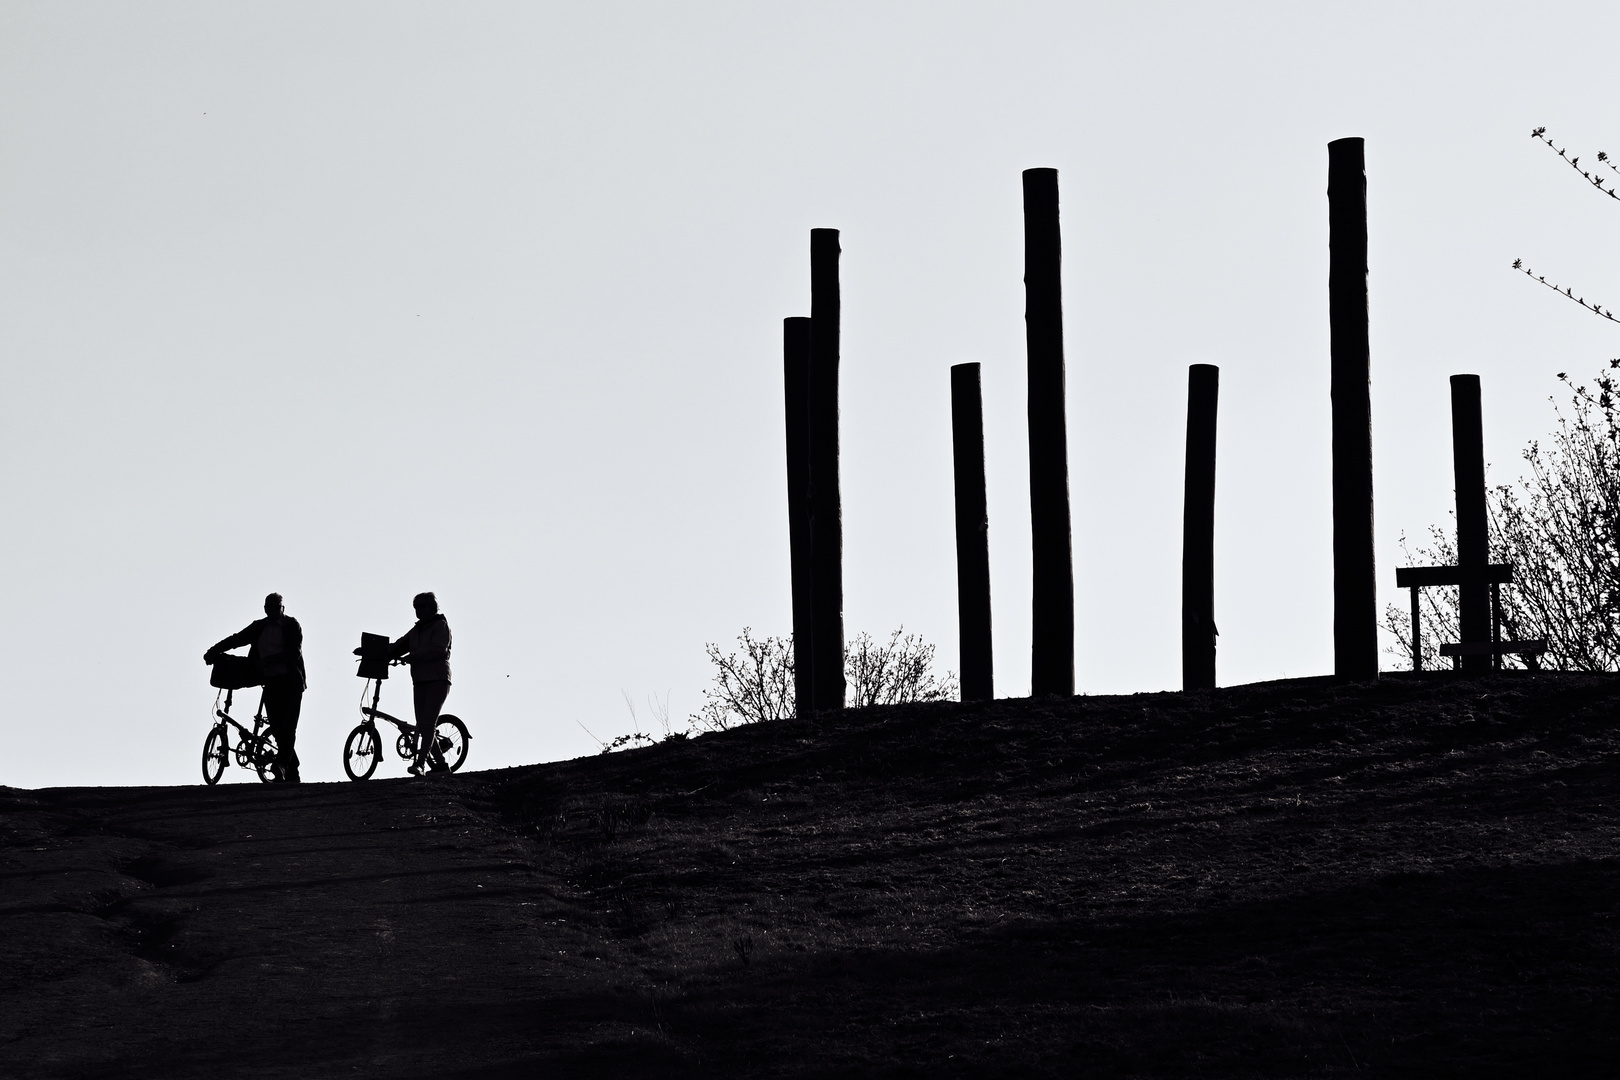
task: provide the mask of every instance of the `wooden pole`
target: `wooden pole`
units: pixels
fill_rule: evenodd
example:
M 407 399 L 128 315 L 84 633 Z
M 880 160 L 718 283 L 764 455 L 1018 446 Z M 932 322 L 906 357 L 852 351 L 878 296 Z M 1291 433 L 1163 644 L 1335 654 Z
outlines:
M 980 367 L 979 363 L 955 364 L 951 369 L 952 417 L 961 681 L 962 701 L 993 699 L 992 622 Z
M 1378 678 L 1370 404 L 1370 360 L 1367 295 L 1367 233 L 1364 140 L 1348 137 L 1329 143 L 1330 289 L 1335 673 L 1340 679 L 1362 681 Z
M 1484 469 L 1480 379 L 1478 375 L 1460 374 L 1450 378 L 1453 438 L 1458 567 L 1483 567 L 1489 563 L 1487 513 Z M 1491 640 L 1490 586 L 1482 581 L 1459 586 L 1459 628 L 1461 641 L 1477 643 Z M 1461 669 L 1466 672 L 1485 672 L 1492 668 L 1490 655 L 1466 655 L 1461 658 Z
M 811 319 L 793 316 L 783 321 L 783 360 L 788 508 L 792 604 L 792 637 L 794 646 L 796 715 L 802 719 L 813 715 L 813 626 L 810 525 L 809 399 Z
M 812 648 L 813 710 L 842 710 L 845 701 L 844 661 L 841 504 L 839 480 L 839 424 L 838 393 L 840 341 L 839 231 L 832 229 L 811 230 L 811 267 L 810 416 L 809 427 L 811 510 Z
M 1182 590 L 1182 633 L 1183 685 L 1185 690 L 1212 689 L 1216 686 L 1217 631 L 1213 613 L 1214 526 L 1218 384 L 1219 370 L 1217 366 L 1198 364 L 1189 367 L 1184 500 Z
M 1033 572 L 1031 682 L 1033 696 L 1074 694 L 1074 625 L 1071 535 L 1067 461 L 1058 178 L 1056 169 L 1030 169 L 1023 172 L 1029 449 Z
M 1421 623 L 1420 586 L 1413 585 L 1410 590 L 1411 651 L 1413 671 L 1420 672 L 1424 671 L 1421 638 Z

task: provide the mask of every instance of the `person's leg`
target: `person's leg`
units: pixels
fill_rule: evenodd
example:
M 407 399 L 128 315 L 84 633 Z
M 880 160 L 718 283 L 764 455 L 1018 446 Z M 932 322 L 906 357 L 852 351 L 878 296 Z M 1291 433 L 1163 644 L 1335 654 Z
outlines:
M 296 782 L 300 779 L 298 770 L 299 762 L 295 747 L 297 727 L 301 712 L 302 689 L 294 682 L 274 680 L 265 685 L 265 700 L 267 719 L 277 747 L 275 769 L 281 779 Z
M 270 765 L 272 779 L 278 781 L 283 777 L 280 755 L 281 741 L 279 731 L 283 709 L 283 696 L 278 686 L 272 681 L 264 685 L 262 692 L 263 711 L 271 733 L 275 738 L 277 749 L 277 755 Z
M 451 687 L 451 683 L 446 680 L 438 682 L 440 690 L 432 711 L 434 728 L 430 735 L 428 763 L 430 768 L 435 771 L 447 771 L 448 767 L 443 755 L 437 747 L 436 726 L 442 714 L 442 709 Z
M 430 759 L 435 737 L 435 730 L 442 707 L 451 686 L 446 679 L 413 683 L 413 698 L 418 736 L 418 754 L 411 771 L 421 773 Z
M 300 760 L 295 749 L 297 730 L 301 714 L 302 688 L 293 682 L 285 692 L 282 720 L 282 730 L 276 733 L 280 761 L 284 779 L 294 782 L 300 782 L 299 766 Z

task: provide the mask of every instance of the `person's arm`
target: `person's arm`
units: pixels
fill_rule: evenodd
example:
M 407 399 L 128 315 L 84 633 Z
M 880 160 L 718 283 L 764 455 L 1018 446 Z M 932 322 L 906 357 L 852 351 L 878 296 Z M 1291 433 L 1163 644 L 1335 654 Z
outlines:
M 213 663 L 214 659 L 233 648 L 251 644 L 254 639 L 258 621 L 256 621 L 238 633 L 231 635 L 217 643 L 205 652 L 204 657 L 205 663 Z
M 395 660 L 402 659 L 410 653 L 413 639 L 416 631 L 414 627 L 389 646 L 389 658 Z

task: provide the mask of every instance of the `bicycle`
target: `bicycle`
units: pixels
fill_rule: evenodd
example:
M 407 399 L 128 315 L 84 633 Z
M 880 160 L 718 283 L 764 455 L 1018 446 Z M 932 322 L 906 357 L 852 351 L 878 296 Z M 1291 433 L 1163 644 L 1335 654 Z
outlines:
M 398 756 L 412 762 L 417 758 L 418 734 L 416 725 L 382 711 L 379 707 L 381 681 L 387 677 L 385 665 L 378 669 L 374 660 L 362 663 L 361 675 L 367 679 L 362 691 L 360 712 L 364 718 L 349 734 L 345 742 L 343 761 L 345 771 L 351 780 L 359 781 L 372 777 L 382 757 L 382 741 L 375 722 L 380 719 L 393 724 L 399 731 L 394 745 Z M 461 719 L 451 714 L 441 714 L 434 731 L 434 745 L 428 758 L 433 771 L 457 772 L 466 761 L 470 739 L 468 729 Z M 368 691 L 371 695 L 371 706 L 364 705 Z
M 268 783 L 274 779 L 272 769 L 278 750 L 265 717 L 264 697 L 262 690 L 252 732 L 230 715 L 234 688 L 221 688 L 214 703 L 214 713 L 218 720 L 206 736 L 202 758 L 203 779 L 208 786 L 216 785 L 233 754 L 239 767 L 256 771 L 261 781 Z M 234 748 L 229 743 L 229 727 L 234 727 L 239 735 Z M 224 708 L 219 707 L 220 694 L 224 694 Z

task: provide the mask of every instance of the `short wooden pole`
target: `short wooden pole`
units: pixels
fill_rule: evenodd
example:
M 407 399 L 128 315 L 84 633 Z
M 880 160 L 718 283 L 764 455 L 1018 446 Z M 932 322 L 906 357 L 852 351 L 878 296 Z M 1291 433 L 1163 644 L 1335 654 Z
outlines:
M 1420 586 L 1413 585 L 1410 590 L 1411 645 L 1412 662 L 1414 672 L 1423 672 L 1423 659 L 1421 639 Z
M 1074 694 L 1074 614 L 1070 508 L 1068 487 L 1058 177 L 1056 169 L 1042 168 L 1023 171 L 1029 448 L 1033 571 L 1031 681 L 1033 696 Z
M 1348 137 L 1329 143 L 1330 288 L 1335 672 L 1339 678 L 1360 681 L 1377 679 L 1378 671 L 1370 402 L 1370 356 L 1367 295 L 1367 230 L 1364 140 Z
M 805 719 L 813 713 L 813 623 L 810 526 L 809 401 L 811 319 L 791 316 L 783 321 L 783 361 L 788 509 L 792 606 L 792 637 L 794 649 L 796 715 Z
M 1483 451 L 1480 378 L 1476 375 L 1460 374 L 1450 378 L 1453 433 L 1455 500 L 1457 527 L 1457 555 L 1459 568 L 1483 567 L 1489 563 L 1488 528 Z M 1478 643 L 1491 641 L 1490 586 L 1482 581 L 1459 586 L 1459 629 L 1461 642 Z M 1482 672 L 1492 670 L 1490 655 L 1468 655 L 1461 659 L 1460 668 L 1466 672 Z
M 834 229 L 811 230 L 811 265 L 810 420 L 809 424 L 811 509 L 812 647 L 813 710 L 842 710 L 845 693 L 844 660 L 841 503 L 839 473 L 839 417 L 838 398 L 840 339 L 839 231 Z
M 1185 690 L 1213 689 L 1216 684 L 1217 631 L 1213 610 L 1215 474 L 1219 367 L 1211 365 L 1192 365 L 1189 369 L 1185 471 L 1182 588 L 1182 633 L 1183 685 Z
M 980 367 L 979 363 L 955 364 L 951 369 L 952 415 L 961 682 L 962 701 L 993 699 L 992 622 Z
M 1492 669 L 1498 671 L 1503 669 L 1503 655 L 1500 649 L 1501 644 L 1500 629 L 1501 616 L 1500 611 L 1500 584 L 1493 581 L 1490 586 L 1491 618 L 1491 639 L 1493 650 L 1491 655 Z

